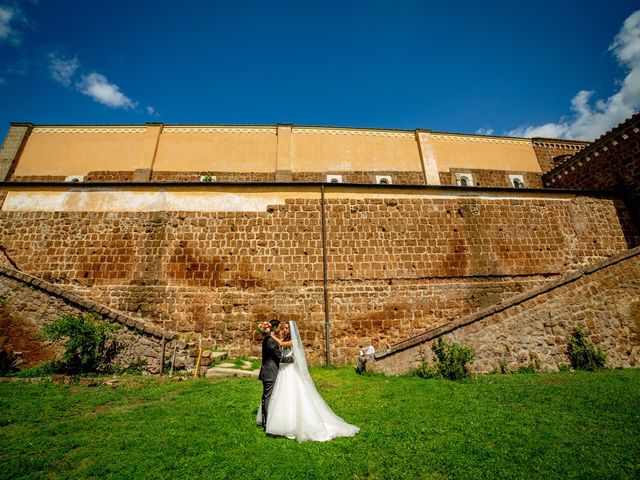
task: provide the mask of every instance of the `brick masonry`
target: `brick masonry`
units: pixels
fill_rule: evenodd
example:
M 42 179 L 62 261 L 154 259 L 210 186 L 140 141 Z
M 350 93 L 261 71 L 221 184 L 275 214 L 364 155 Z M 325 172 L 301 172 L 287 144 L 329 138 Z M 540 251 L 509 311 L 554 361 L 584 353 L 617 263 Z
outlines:
M 65 315 L 84 315 L 90 313 L 98 314 L 103 320 L 117 325 L 116 337 L 117 353 L 113 363 L 126 367 L 133 362 L 144 361 L 149 372 L 158 374 L 159 370 L 163 331 L 158 326 L 127 315 L 32 276 L 6 267 L 0 267 L 0 335 L 14 351 L 20 351 L 25 362 L 25 367 L 56 359 L 62 352 L 62 344 L 47 345 L 36 337 L 44 325 Z M 167 350 L 171 352 L 175 342 L 179 350 L 178 356 L 181 366 L 189 365 L 193 361 L 183 345 L 172 332 L 164 332 Z
M 376 361 L 369 363 L 372 369 L 389 373 L 402 373 L 417 367 L 423 359 L 432 360 L 431 345 L 436 338 L 441 337 L 448 342 L 455 342 L 474 349 L 475 355 L 472 370 L 481 374 L 504 369 L 512 371 L 536 362 L 542 370 L 554 370 L 570 364 L 567 349 L 568 340 L 574 328 L 578 325 L 588 332 L 590 340 L 607 353 L 607 367 L 637 367 L 640 363 L 640 248 L 635 248 L 606 261 L 588 267 L 448 325 L 443 325 L 391 347 L 386 351 L 378 353 Z
M 30 125 L 14 124 L 10 128 L 0 148 L 0 181 L 4 181 L 11 176 L 15 164 L 15 160 L 19 155 L 26 139 L 29 135 L 31 130 Z
M 547 172 L 555 167 L 557 163 L 557 159 L 562 157 L 571 156 L 579 152 L 589 144 L 588 142 L 570 141 L 553 139 L 535 138 L 532 141 L 533 147 L 539 163 L 543 172 Z
M 151 180 L 160 182 L 164 181 L 179 182 L 199 182 L 203 176 L 210 175 L 214 177 L 216 182 L 272 182 L 276 181 L 275 173 L 271 172 L 267 173 L 245 172 L 229 172 L 207 171 L 194 172 L 192 171 L 173 172 L 167 171 L 152 171 Z
M 184 340 L 204 339 L 212 345 L 229 348 L 232 354 L 259 354 L 259 341 L 253 337 L 254 322 L 275 316 L 283 320 L 298 320 L 312 363 L 323 359 L 324 327 L 322 284 L 322 241 L 319 200 L 292 197 L 283 205 L 273 206 L 262 212 L 160 212 L 138 213 L 96 212 L 0 212 L 0 243 L 20 269 L 90 299 L 179 333 Z M 489 198 L 453 198 L 439 195 L 398 198 L 391 193 L 377 197 L 327 199 L 327 245 L 333 356 L 338 363 L 351 361 L 362 343 L 384 347 L 444 322 L 450 322 L 600 259 L 617 254 L 638 243 L 638 236 L 622 203 L 613 199 L 586 197 L 550 199 L 523 196 L 517 199 Z
M 533 172 L 492 170 L 470 169 L 452 169 L 448 172 L 439 172 L 441 185 L 456 185 L 456 173 L 467 173 L 471 174 L 474 182 L 474 186 L 497 187 L 512 187 L 509 177 L 509 175 L 522 175 L 526 188 L 542 188 L 542 183 L 541 174 Z
M 423 172 L 419 171 L 399 172 L 401 171 L 372 171 L 368 172 L 362 171 L 355 171 L 351 172 L 292 172 L 292 181 L 297 182 L 325 182 L 327 175 L 341 175 L 344 183 L 375 184 L 377 176 L 391 176 L 391 184 L 404 185 L 425 185 L 426 183 Z
M 604 135 L 587 148 L 554 168 L 545 174 L 544 179 L 545 185 L 555 188 L 614 190 L 620 191 L 625 198 L 630 209 L 635 211 L 638 221 L 640 221 L 638 214 L 640 202 L 640 114 L 636 114 L 613 130 Z

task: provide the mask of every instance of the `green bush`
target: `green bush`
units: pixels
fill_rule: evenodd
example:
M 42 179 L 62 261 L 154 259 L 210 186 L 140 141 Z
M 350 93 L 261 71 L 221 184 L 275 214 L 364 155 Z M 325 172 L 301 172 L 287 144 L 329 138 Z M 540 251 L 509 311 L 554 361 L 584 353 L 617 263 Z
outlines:
M 60 373 L 110 373 L 112 369 L 110 362 L 116 350 L 115 336 L 113 332 L 118 327 L 101 319 L 95 315 L 66 315 L 43 327 L 40 333 L 41 337 L 50 341 L 65 339 L 64 352 L 61 360 L 55 363 L 55 369 Z
M 452 380 L 459 380 L 470 376 L 469 364 L 473 361 L 474 355 L 473 350 L 455 343 L 448 344 L 440 337 L 432 344 L 432 349 L 438 361 L 431 365 L 424 359 L 416 372 L 417 375 L 424 378 L 444 378 Z
M 576 327 L 573 331 L 568 343 L 568 351 L 572 367 L 575 369 L 587 370 L 592 371 L 601 369 L 605 366 L 606 355 L 603 351 L 586 338 L 586 334 L 580 327 Z
M 20 369 L 17 373 L 13 374 L 14 377 L 26 378 L 43 377 L 51 375 L 56 373 L 56 364 L 52 362 L 48 362 L 33 367 L 29 367 Z

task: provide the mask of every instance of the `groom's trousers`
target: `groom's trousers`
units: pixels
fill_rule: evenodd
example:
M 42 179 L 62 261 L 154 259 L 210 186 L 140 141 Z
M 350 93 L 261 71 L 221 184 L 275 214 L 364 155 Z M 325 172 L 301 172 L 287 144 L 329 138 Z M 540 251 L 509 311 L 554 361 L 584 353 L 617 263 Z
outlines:
M 273 388 L 275 381 L 263 381 L 263 391 L 261 403 L 262 411 L 262 424 L 263 428 L 266 428 L 267 417 L 268 413 L 268 408 Z

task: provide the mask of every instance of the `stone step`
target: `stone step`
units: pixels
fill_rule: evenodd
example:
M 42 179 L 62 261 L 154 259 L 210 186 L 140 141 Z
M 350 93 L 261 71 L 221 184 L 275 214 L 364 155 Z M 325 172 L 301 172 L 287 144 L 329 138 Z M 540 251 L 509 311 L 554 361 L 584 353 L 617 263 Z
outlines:
M 210 355 L 210 357 L 213 361 L 226 359 L 228 356 L 228 352 L 224 351 L 212 351 Z
M 216 367 L 208 368 L 205 374 L 206 378 L 237 377 L 244 377 L 257 378 L 259 374 L 259 370 L 252 371 L 218 366 Z

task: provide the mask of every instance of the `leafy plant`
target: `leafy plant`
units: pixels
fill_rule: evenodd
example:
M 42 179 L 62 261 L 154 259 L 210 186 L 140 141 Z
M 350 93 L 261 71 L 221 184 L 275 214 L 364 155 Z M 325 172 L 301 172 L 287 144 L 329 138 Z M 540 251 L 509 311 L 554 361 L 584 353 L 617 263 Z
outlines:
M 36 366 L 21 369 L 16 373 L 12 376 L 23 378 L 43 377 L 51 375 L 55 373 L 57 367 L 55 363 L 51 362 L 47 362 Z
M 517 368 L 515 373 L 522 373 L 529 374 L 536 373 L 538 369 L 535 362 L 528 363 L 530 364 L 520 366 Z
M 111 366 L 111 372 L 118 374 L 127 374 L 136 375 L 141 374 L 143 370 L 147 367 L 147 360 L 140 357 L 138 357 L 132 361 L 125 367 Z M 165 368 L 163 369 L 163 373 L 169 371 L 169 365 L 165 365 Z
M 201 177 L 201 181 L 206 183 L 210 183 L 213 182 L 213 176 L 211 173 L 207 173 Z
M 606 354 L 600 348 L 595 346 L 591 341 L 587 339 L 584 331 L 579 326 L 574 328 L 573 332 L 568 343 L 568 351 L 572 367 L 575 369 L 579 369 L 592 371 L 601 369 L 605 366 Z
M 423 358 L 421 365 L 416 372 L 417 375 L 426 378 L 444 378 L 452 380 L 459 380 L 470 376 L 469 364 L 472 362 L 475 355 L 472 349 L 460 345 L 455 343 L 448 344 L 440 337 L 432 344 L 432 350 L 437 358 L 437 362 L 431 364 Z
M 43 327 L 40 333 L 41 337 L 50 341 L 65 339 L 64 351 L 61 361 L 56 362 L 56 370 L 66 373 L 88 373 L 92 372 L 107 373 L 111 371 L 110 361 L 115 353 L 116 345 L 114 331 L 118 327 L 100 319 L 97 315 L 90 314 L 88 315 L 66 315 Z

